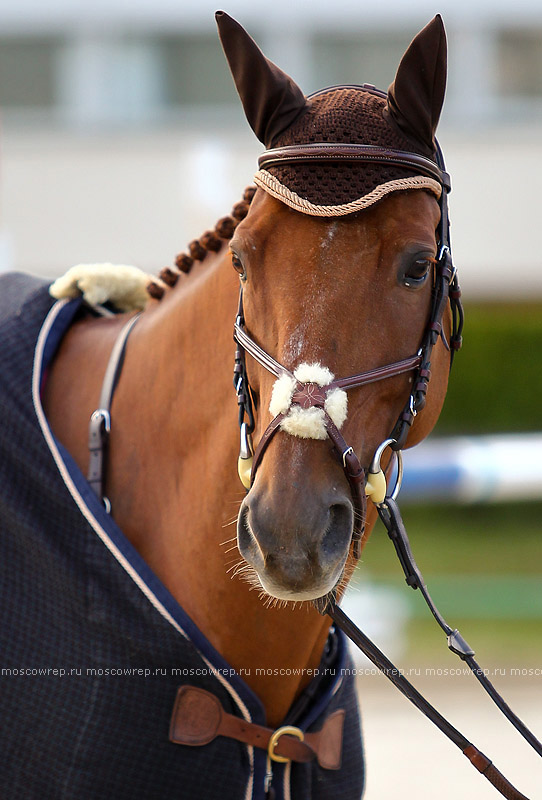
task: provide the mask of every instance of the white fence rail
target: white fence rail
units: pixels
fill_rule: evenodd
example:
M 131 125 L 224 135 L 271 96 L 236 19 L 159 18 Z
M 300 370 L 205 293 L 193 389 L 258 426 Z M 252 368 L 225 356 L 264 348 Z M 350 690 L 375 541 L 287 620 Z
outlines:
M 429 440 L 404 453 L 405 474 L 400 499 L 411 501 L 446 501 L 464 503 L 530 500 L 542 499 L 542 433 L 527 433 L 529 434 L 446 438 Z

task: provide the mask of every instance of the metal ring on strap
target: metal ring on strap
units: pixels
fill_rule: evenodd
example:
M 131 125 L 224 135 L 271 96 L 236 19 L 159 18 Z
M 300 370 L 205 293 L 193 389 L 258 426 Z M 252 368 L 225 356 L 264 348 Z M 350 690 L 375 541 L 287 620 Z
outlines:
M 387 448 L 397 443 L 396 439 L 392 438 L 388 438 L 382 442 L 376 450 L 369 470 L 369 474 L 376 474 L 381 472 L 381 458 L 383 453 Z M 395 501 L 402 485 L 403 475 L 403 460 L 401 450 L 394 450 L 397 460 L 397 473 L 394 487 L 391 494 L 386 490 L 386 497 L 383 502 L 385 505 L 385 499 L 390 498 Z M 381 505 L 379 502 L 375 505 Z
M 114 344 L 106 369 L 100 395 L 99 406 L 91 415 L 89 426 L 89 465 L 87 475 L 87 479 L 94 492 L 103 503 L 107 513 L 111 514 L 111 504 L 108 498 L 103 495 L 106 449 L 111 427 L 111 417 L 110 412 L 113 395 L 122 369 L 127 341 L 130 334 L 140 317 L 140 313 L 138 313 L 129 319 L 122 328 Z
M 284 735 L 290 735 L 304 742 L 304 734 L 302 730 L 293 726 L 283 726 L 279 728 L 271 735 L 268 746 L 268 755 L 271 760 L 281 763 L 287 763 L 292 759 L 275 754 L 275 748 L 280 738 Z

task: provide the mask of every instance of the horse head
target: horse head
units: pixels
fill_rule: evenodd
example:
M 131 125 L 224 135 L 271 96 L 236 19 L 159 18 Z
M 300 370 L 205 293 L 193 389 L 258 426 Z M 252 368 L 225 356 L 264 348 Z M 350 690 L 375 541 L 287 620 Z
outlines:
M 239 395 L 242 412 L 242 460 L 248 467 L 246 495 L 238 519 L 238 547 L 267 594 L 285 600 L 315 600 L 336 591 L 354 568 L 365 523 L 365 497 L 382 478 L 379 458 L 373 476 L 369 475 L 375 452 L 388 438 L 394 450 L 414 445 L 427 435 L 438 418 L 445 396 L 450 360 L 450 342 L 455 345 L 447 304 L 449 283 L 454 281 L 449 253 L 446 192 L 449 187 L 435 136 L 444 96 L 446 73 L 446 40 L 440 16 L 421 31 L 406 51 L 387 95 L 368 85 L 330 87 L 307 97 L 288 75 L 266 59 L 249 35 L 230 16 L 217 12 L 219 32 L 248 121 L 265 148 L 255 180 L 259 190 L 230 244 L 232 264 L 239 274 L 242 295 L 237 323 Z M 259 445 L 253 462 L 251 436 Z

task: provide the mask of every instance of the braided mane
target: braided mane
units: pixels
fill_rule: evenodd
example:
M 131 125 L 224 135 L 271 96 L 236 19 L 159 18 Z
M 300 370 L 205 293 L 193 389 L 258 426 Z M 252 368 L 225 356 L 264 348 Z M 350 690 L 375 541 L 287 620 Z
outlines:
M 189 273 L 195 261 L 203 261 L 209 252 L 219 252 L 224 242 L 231 239 L 236 227 L 248 214 L 250 204 L 256 191 L 256 187 L 252 186 L 246 188 L 243 194 L 243 200 L 235 204 L 230 215 L 221 218 L 216 224 L 214 230 L 209 230 L 203 233 L 201 237 L 192 241 L 188 246 L 188 253 L 182 252 L 175 257 L 175 269 L 170 267 L 164 267 L 159 274 L 159 279 L 150 281 L 147 287 L 147 292 L 152 298 L 160 300 L 164 294 L 166 287 L 174 287 L 181 275 Z

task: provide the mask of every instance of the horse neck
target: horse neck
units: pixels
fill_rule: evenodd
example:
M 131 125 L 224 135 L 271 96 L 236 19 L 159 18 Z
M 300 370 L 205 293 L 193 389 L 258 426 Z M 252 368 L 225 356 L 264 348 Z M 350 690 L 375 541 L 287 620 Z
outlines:
M 233 360 L 232 326 L 237 290 L 233 273 L 222 268 L 221 258 L 210 258 L 177 288 L 168 290 L 161 302 L 151 301 L 131 336 L 127 355 L 113 410 L 115 424 L 111 439 L 108 487 L 117 517 L 122 520 L 125 530 L 144 551 L 153 537 L 156 550 L 159 538 L 174 528 L 177 545 L 187 542 L 190 531 L 199 529 L 201 535 L 220 513 L 220 498 L 225 495 L 233 503 L 243 495 L 235 481 L 235 424 L 236 404 L 232 386 Z
M 280 724 L 295 697 L 311 679 L 310 670 L 318 666 L 330 622 L 311 608 L 268 608 L 246 582 L 231 578 L 231 570 L 242 561 L 235 543 L 237 511 L 244 495 L 236 470 L 239 441 L 236 401 L 232 386 L 233 351 L 232 326 L 237 304 L 238 288 L 230 265 L 221 253 L 205 264 L 180 287 L 168 291 L 160 303 L 153 303 L 134 330 L 115 403 L 108 488 L 117 521 L 141 554 L 215 647 L 233 667 L 242 671 L 248 684 L 261 698 L 271 724 Z M 258 668 L 274 669 L 286 666 L 301 668 L 307 672 L 280 679 L 255 673 Z

